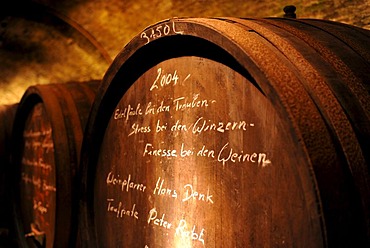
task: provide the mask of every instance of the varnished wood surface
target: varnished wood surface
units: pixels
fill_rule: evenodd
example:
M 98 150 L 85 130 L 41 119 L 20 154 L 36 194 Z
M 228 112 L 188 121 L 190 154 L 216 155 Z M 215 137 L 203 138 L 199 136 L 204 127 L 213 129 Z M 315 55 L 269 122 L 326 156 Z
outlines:
M 348 45 L 338 34 L 347 32 L 347 27 L 331 23 L 326 31 L 309 20 L 215 18 L 176 18 L 154 24 L 133 38 L 117 57 L 106 73 L 92 109 L 81 155 L 81 188 L 79 222 L 79 246 L 86 247 L 123 246 L 128 247 L 341 247 L 361 245 L 369 241 L 369 177 L 367 151 L 368 145 L 361 137 L 368 137 L 369 94 L 366 90 L 368 73 L 368 47 L 364 45 Z M 231 122 L 246 121 L 247 129 L 217 130 L 220 125 L 231 127 Z M 354 29 L 349 32 L 367 39 L 368 31 Z M 190 104 L 181 111 L 178 104 L 186 101 Z M 265 163 L 254 162 L 265 153 Z M 192 100 L 209 106 L 191 105 Z M 354 60 L 364 65 L 352 64 Z M 335 35 L 329 34 L 332 27 Z

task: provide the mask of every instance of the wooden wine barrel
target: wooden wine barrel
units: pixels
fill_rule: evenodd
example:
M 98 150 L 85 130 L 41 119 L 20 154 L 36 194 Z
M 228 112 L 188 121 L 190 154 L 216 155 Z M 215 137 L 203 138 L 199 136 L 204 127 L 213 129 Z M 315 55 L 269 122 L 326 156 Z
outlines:
M 9 231 L 11 223 L 11 219 L 9 215 L 11 208 L 11 201 L 9 193 L 10 189 L 9 184 L 9 176 L 10 148 L 12 128 L 13 124 L 14 118 L 18 104 L 12 104 L 8 105 L 1 105 L 0 108 L 0 167 L 0 247 L 6 247 L 10 246 Z
M 76 175 L 78 168 L 83 133 L 95 94 L 100 83 L 98 80 L 84 82 L 72 82 L 60 84 L 37 85 L 29 87 L 24 94 L 19 105 L 14 122 L 13 137 L 12 160 L 14 189 L 14 235 L 19 247 L 71 247 L 75 242 L 71 240 L 70 233 L 75 230 L 76 214 L 72 206 L 74 201 L 76 202 L 76 194 L 77 186 Z
M 82 247 L 317 247 L 365 247 L 369 242 L 369 195 L 370 87 L 370 32 L 353 26 L 321 20 L 304 20 L 276 18 L 256 19 L 224 18 L 176 18 L 154 24 L 132 39 L 116 58 L 105 75 L 91 111 L 81 151 L 81 187 L 79 221 L 79 242 Z

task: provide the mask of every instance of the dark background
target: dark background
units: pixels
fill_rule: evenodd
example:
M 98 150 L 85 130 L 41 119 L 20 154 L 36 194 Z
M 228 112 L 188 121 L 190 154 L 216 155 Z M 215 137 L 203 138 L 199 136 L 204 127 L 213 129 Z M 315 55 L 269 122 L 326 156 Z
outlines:
M 252 0 L 109 0 L 15 0 L 1 2 L 0 12 L 0 104 L 10 104 L 18 102 L 28 86 L 36 84 L 61 83 L 69 81 L 84 81 L 102 78 L 111 61 L 133 37 L 137 35 L 148 26 L 165 19 L 176 17 L 220 17 L 224 16 L 257 18 L 270 17 L 280 17 L 284 15 L 283 8 L 287 5 L 296 5 L 297 18 L 311 18 L 331 20 L 345 23 L 370 30 L 370 0 L 294 0 L 288 1 Z

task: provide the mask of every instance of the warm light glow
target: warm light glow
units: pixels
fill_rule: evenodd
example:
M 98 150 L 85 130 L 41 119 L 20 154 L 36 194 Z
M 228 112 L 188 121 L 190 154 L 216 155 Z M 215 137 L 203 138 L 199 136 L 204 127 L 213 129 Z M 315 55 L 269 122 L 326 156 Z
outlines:
M 174 248 L 191 248 L 192 246 L 192 241 L 189 239 L 184 239 L 180 237 L 175 235 L 175 244 Z

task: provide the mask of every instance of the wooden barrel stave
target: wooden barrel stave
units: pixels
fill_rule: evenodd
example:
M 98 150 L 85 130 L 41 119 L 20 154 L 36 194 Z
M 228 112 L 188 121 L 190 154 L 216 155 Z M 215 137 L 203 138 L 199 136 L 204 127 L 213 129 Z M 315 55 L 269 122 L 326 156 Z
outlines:
M 353 79 L 341 76 L 341 79 L 335 79 L 336 75 L 342 75 L 335 66 L 330 66 L 333 68 L 326 68 L 320 72 L 325 76 L 325 82 L 333 92 L 334 96 L 338 99 L 340 106 L 337 111 L 344 113 L 347 117 L 349 121 L 343 122 L 339 115 L 334 115 L 328 122 L 328 126 L 334 125 L 333 133 L 333 139 L 340 143 L 342 148 L 346 155 L 348 167 L 343 167 L 344 175 L 347 175 L 348 189 L 353 188 L 347 201 L 342 200 L 343 203 L 348 202 L 354 205 L 353 216 L 359 213 L 355 227 L 363 225 L 363 230 L 367 230 L 366 224 L 362 220 L 365 215 L 365 219 L 369 219 L 369 213 L 368 209 L 369 203 L 368 199 L 369 191 L 369 174 L 368 170 L 369 158 L 367 150 L 369 146 L 369 121 L 368 117 L 369 113 L 369 96 L 364 88 L 358 84 L 354 86 Z M 336 45 L 325 45 L 327 50 L 324 54 L 331 54 L 339 55 L 341 60 L 351 66 L 351 71 L 360 76 L 365 83 L 368 72 L 364 67 L 358 66 L 352 61 L 356 61 L 364 66 L 367 64 L 360 53 L 354 53 L 348 45 L 338 38 L 333 38 L 330 29 L 322 33 L 322 38 L 313 35 L 327 22 L 312 21 L 315 25 L 320 23 L 319 27 L 310 25 L 305 29 L 314 31 L 311 36 L 316 38 L 317 42 L 323 44 L 330 42 Z M 341 37 L 355 33 L 362 35 L 353 28 L 348 31 L 349 26 L 331 23 L 331 24 L 341 31 Z M 326 62 L 320 62 L 319 57 L 315 59 L 310 63 L 317 68 Z M 319 109 L 323 112 L 332 110 L 331 104 L 319 106 Z M 315 95 L 323 94 L 326 99 L 328 97 L 323 89 L 316 89 L 313 91 Z M 272 21 L 276 25 L 288 30 L 285 23 L 279 23 Z M 294 22 L 286 22 L 297 30 L 303 26 L 296 27 L 292 23 L 300 23 L 301 21 Z M 333 62 L 327 57 L 322 57 L 332 65 Z M 315 49 L 321 45 L 310 43 Z M 338 215 L 333 214 L 333 220 L 338 219 Z M 352 127 L 343 124 L 347 122 L 351 123 Z M 358 46 L 366 47 L 359 41 Z M 298 51 L 304 51 L 305 49 L 299 47 Z M 352 218 L 349 213 L 347 218 Z M 310 21 L 302 21 L 305 24 Z M 355 202 L 359 202 L 357 208 Z M 332 204 L 334 208 L 338 204 Z M 367 99 L 361 101 L 356 99 Z M 337 132 L 342 132 L 342 136 Z M 361 150 L 358 148 L 360 143 Z M 336 34 L 340 32 L 337 29 Z M 316 54 L 320 57 L 322 54 Z M 343 232 L 346 234 L 351 232 Z M 345 205 L 344 209 L 348 208 Z M 337 236 L 334 233 L 333 237 Z M 291 31 L 294 35 L 296 33 Z
M 287 34 L 283 31 L 279 31 L 263 22 L 259 25 L 254 21 L 240 21 L 251 28 L 251 27 L 273 44 L 284 54 L 299 72 L 302 83 L 312 98 L 325 119 L 327 124 L 332 130 L 333 144 L 341 143 L 343 148 L 336 147 L 336 154 L 344 154 L 338 158 L 358 166 L 365 165 L 362 153 L 349 121 L 343 112 L 341 106 L 338 102 L 333 94 L 326 84 L 327 79 L 321 76 L 320 73 L 313 68 L 315 64 L 320 64 L 318 56 L 314 57 L 316 51 L 310 51 L 309 48 L 299 43 L 295 36 Z M 348 224 L 341 223 L 335 224 L 339 216 L 347 216 L 350 207 L 342 203 L 352 203 L 351 215 L 356 215 L 361 208 L 361 203 L 354 203 L 356 198 L 362 200 L 361 196 L 365 199 L 367 194 L 366 189 L 360 196 L 353 185 L 352 179 L 347 177 L 352 172 L 348 171 L 348 166 L 340 166 L 332 167 L 330 174 L 323 174 L 319 178 L 323 165 L 314 161 L 314 167 L 317 179 L 320 186 L 320 192 L 325 211 L 330 217 L 330 226 L 337 227 L 344 227 L 343 230 L 337 230 L 330 234 L 331 237 L 337 237 L 339 232 L 343 235 L 347 235 L 353 229 L 348 227 Z M 336 199 L 332 197 L 332 192 L 339 188 L 352 189 L 346 193 L 342 192 L 341 197 L 346 197 Z M 362 180 L 363 174 L 357 174 L 356 183 L 361 182 L 360 186 L 366 185 Z M 301 55 L 300 51 L 304 51 L 313 61 L 307 62 Z M 355 224 L 361 223 L 361 219 L 363 215 L 359 215 Z M 348 223 L 354 221 L 349 216 Z M 332 175 L 336 175 L 334 181 Z M 295 43 L 295 47 L 290 46 Z M 351 196 L 356 195 L 355 199 Z M 302 132 L 308 131 L 303 129 Z M 334 230 L 329 228 L 327 230 Z M 351 234 L 356 236 L 357 234 Z M 342 173 L 343 168 L 345 169 Z
M 369 216 L 368 208 L 369 204 L 368 197 L 370 191 L 369 186 L 369 155 L 367 151 L 369 146 L 369 121 L 368 117 L 369 113 L 368 95 L 363 87 L 357 87 L 354 93 L 347 84 L 351 84 L 346 81 L 347 78 L 337 78 L 336 75 L 342 75 L 335 67 L 325 67 L 320 73 L 325 76 L 325 81 L 330 88 L 337 99 L 340 105 L 339 111 L 345 114 L 352 128 L 348 126 L 344 125 L 343 119 L 340 119 L 338 115 L 334 115 L 328 122 L 329 126 L 334 124 L 334 131 L 333 139 L 337 139 L 345 153 L 349 168 L 342 169 L 350 169 L 345 173 L 352 176 L 347 179 L 354 181 L 349 184 L 354 184 L 353 192 L 349 195 L 357 195 L 349 202 L 355 202 L 356 197 L 361 203 L 362 207 L 354 212 L 360 211 L 364 216 Z M 320 58 L 315 58 L 310 63 L 317 68 L 326 63 L 320 62 Z M 328 105 L 319 106 L 320 111 L 331 111 L 333 108 Z M 362 68 L 351 68 L 356 72 L 364 72 L 361 74 L 366 75 L 367 71 Z M 317 95 L 324 93 L 323 89 L 315 89 L 313 93 Z M 349 28 L 338 24 L 337 26 L 341 28 L 345 27 L 346 29 L 342 31 L 342 37 Z M 360 96 L 356 94 L 358 88 L 363 90 Z M 357 58 L 360 64 L 366 65 L 368 63 L 359 61 L 362 58 Z M 329 40 L 334 43 L 334 39 L 329 39 L 327 36 L 325 40 Z M 345 47 L 345 44 L 338 45 L 334 47 Z M 322 22 L 312 21 L 315 25 Z M 368 99 L 361 102 L 356 99 Z M 353 33 L 357 33 L 354 29 L 350 29 Z M 299 51 L 306 50 L 300 47 Z M 363 46 L 363 43 L 359 42 L 358 44 Z M 344 54 L 342 60 L 346 60 Z M 354 59 L 348 59 L 348 61 L 354 61 Z M 342 134 L 341 136 L 338 132 L 338 129 Z M 329 96 L 323 95 L 326 99 Z M 322 54 L 316 54 L 320 57 Z M 361 215 L 357 218 L 363 218 Z M 356 54 L 351 55 L 353 58 Z M 335 54 L 340 53 L 335 51 Z M 359 151 L 359 144 L 361 149 Z M 285 26 L 280 24 L 280 26 Z M 337 216 L 332 217 L 336 218 Z
M 367 30 L 350 25 L 345 24 L 337 22 L 321 20 L 320 21 L 313 19 L 304 19 L 300 21 L 302 21 L 316 27 L 321 29 L 330 34 L 334 36 L 340 40 L 357 53 L 365 60 L 369 63 L 370 59 L 369 48 L 370 46 L 367 41 L 370 36 L 369 32 Z

